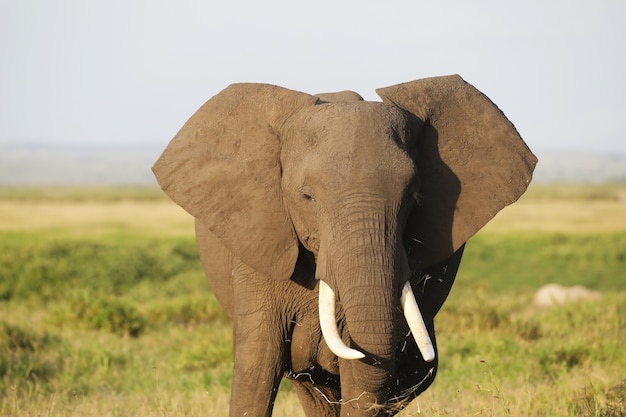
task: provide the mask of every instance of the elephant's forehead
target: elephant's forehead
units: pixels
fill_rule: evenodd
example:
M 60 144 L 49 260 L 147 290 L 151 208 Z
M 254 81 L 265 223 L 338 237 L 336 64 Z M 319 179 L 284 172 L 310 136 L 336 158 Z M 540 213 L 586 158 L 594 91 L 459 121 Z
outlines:
M 299 123 L 295 123 L 291 128 L 291 134 L 298 137 L 298 147 L 304 145 L 307 149 L 304 158 L 309 168 L 330 171 L 353 179 L 359 177 L 370 182 L 374 178 L 392 178 L 409 180 L 415 173 L 415 167 L 406 150 L 406 145 L 408 132 L 406 115 L 400 110 L 393 106 L 378 102 L 351 102 L 349 103 L 325 103 L 317 105 Z
M 301 135 L 313 141 L 314 145 L 331 149 L 339 155 L 346 154 L 367 156 L 365 151 L 370 148 L 377 153 L 377 157 L 381 157 L 380 151 L 393 152 L 406 143 L 407 120 L 406 115 L 396 107 L 379 102 L 362 102 L 323 103 L 314 106 L 296 127 L 295 135 Z
M 406 123 L 405 114 L 395 106 L 380 102 L 364 101 L 356 102 L 337 102 L 319 103 L 310 109 L 310 117 L 307 118 L 307 124 L 314 125 L 321 123 L 332 126 L 338 127 L 344 125 L 365 126 L 402 125 Z

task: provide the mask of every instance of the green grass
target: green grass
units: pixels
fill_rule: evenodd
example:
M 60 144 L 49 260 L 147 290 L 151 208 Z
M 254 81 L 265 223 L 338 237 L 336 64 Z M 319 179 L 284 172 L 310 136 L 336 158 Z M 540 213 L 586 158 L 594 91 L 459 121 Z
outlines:
M 459 286 L 467 286 L 483 285 L 494 291 L 503 292 L 514 290 L 532 290 L 548 283 L 558 283 L 564 285 L 583 285 L 593 289 L 605 291 L 626 291 L 626 232 L 586 234 L 570 233 L 526 233 L 496 234 L 480 233 L 468 242 L 461 266 L 462 279 L 457 282 Z
M 573 303 L 563 307 L 541 310 L 531 308 L 531 292 L 494 296 L 486 290 L 473 291 L 453 289 L 454 293 L 436 320 L 440 353 L 440 373 L 433 387 L 417 400 L 423 408 L 430 408 L 431 415 L 592 416 L 624 416 L 626 395 L 623 385 L 626 381 L 622 371 L 626 366 L 626 293 L 605 294 L 600 302 Z
M 164 225 L 163 217 L 142 215 L 124 206 L 118 218 L 122 219 L 127 211 L 137 221 L 132 224 L 111 222 L 109 218 L 81 220 L 86 226 L 51 227 L 56 221 L 54 217 L 40 226 L 8 229 L 11 219 L 2 219 L 8 228 L 0 234 L 0 415 L 21 416 L 49 415 L 60 416 L 152 416 L 227 415 L 232 359 L 231 326 L 208 287 L 198 259 L 191 227 L 180 232 L 178 218 Z M 561 231 L 531 230 L 506 231 L 506 222 L 494 231 L 484 230 L 469 242 L 457 281 L 436 322 L 441 359 L 437 381 L 402 415 L 467 416 L 626 416 L 626 280 L 626 231 L 619 227 L 612 231 Z M 46 212 L 46 204 L 71 203 L 83 204 L 134 201 L 133 190 L 63 190 L 0 190 L 0 201 L 35 202 L 41 213 L 61 213 L 57 208 Z M 533 308 L 531 301 L 535 289 L 549 281 L 566 285 L 583 284 L 602 293 L 602 299 L 547 309 Z M 576 202 L 600 199 L 613 202 L 624 187 L 611 185 L 605 188 L 531 189 L 524 204 L 553 199 Z M 275 416 L 302 416 L 294 391 L 285 383 L 280 389 Z M 163 206 L 161 197 L 150 200 L 140 193 L 136 200 Z

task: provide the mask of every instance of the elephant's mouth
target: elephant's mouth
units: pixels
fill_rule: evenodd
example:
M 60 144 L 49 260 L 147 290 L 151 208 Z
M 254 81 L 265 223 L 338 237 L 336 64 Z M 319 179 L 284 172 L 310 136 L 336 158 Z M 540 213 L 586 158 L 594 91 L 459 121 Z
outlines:
M 337 325 L 335 307 L 336 303 L 334 291 L 323 280 L 319 280 L 319 315 L 321 331 L 325 341 L 331 351 L 340 358 L 354 360 L 366 357 L 361 351 L 346 346 L 341 338 Z M 435 359 L 435 351 L 418 305 L 408 280 L 402 290 L 400 302 L 405 318 L 422 356 L 425 361 L 429 362 Z
M 301 241 L 301 242 L 306 249 L 315 254 L 319 252 L 320 245 L 320 241 L 316 236 L 312 235 L 307 235 Z

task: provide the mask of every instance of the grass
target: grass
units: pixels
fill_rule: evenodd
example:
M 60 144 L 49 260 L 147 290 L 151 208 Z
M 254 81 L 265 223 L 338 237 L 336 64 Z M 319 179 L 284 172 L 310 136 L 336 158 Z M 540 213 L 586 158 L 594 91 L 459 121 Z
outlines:
M 195 250 L 192 221 L 186 213 L 152 189 L 68 189 L 30 190 L 0 189 L 0 416 L 122 416 L 131 415 L 154 416 L 227 415 L 232 360 L 231 326 L 208 287 Z M 626 416 L 626 350 L 626 204 L 621 199 L 626 186 L 613 184 L 604 186 L 533 186 L 520 202 L 506 209 L 470 242 L 454 288 L 436 321 L 441 359 L 436 383 L 401 415 L 466 416 Z M 566 305 L 560 308 L 540 309 L 531 306 L 533 292 L 548 281 L 566 285 L 581 284 L 602 292 L 601 300 Z M 276 416 L 303 416 L 295 395 L 288 382 L 281 387 L 275 411 Z

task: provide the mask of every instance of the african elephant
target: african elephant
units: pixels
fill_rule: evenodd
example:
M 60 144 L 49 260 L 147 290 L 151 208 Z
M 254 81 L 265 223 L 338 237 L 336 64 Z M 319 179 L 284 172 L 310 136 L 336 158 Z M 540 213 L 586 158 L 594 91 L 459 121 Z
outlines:
M 270 416 L 281 377 L 290 378 L 308 417 L 394 415 L 433 382 L 438 364 L 433 318 L 448 295 L 459 265 L 465 242 L 505 206 L 517 200 L 529 184 L 536 160 L 508 119 L 488 98 L 457 75 L 418 80 L 376 90 L 383 102 L 365 101 L 354 92 L 312 95 L 266 84 L 233 84 L 209 100 L 184 125 L 152 168 L 163 190 L 194 217 L 200 257 L 211 287 L 234 324 L 234 362 L 230 416 Z

